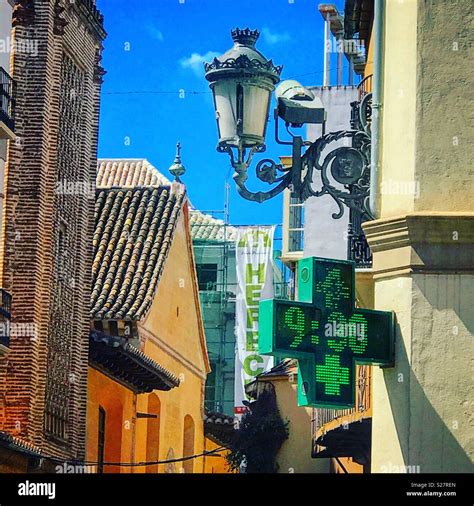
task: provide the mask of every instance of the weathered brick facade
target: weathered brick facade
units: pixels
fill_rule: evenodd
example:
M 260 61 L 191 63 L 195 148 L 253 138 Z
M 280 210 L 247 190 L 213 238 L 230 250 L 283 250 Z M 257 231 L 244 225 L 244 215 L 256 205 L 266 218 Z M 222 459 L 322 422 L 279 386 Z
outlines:
M 27 323 L 35 335 L 12 335 L 9 355 L 0 362 L 0 429 L 38 446 L 46 454 L 82 459 L 85 452 L 90 291 L 94 216 L 94 194 L 100 90 L 103 72 L 99 65 L 103 38 L 102 17 L 95 7 L 95 0 L 22 0 L 17 2 L 13 15 L 13 37 L 35 41 L 38 54 L 16 53 L 13 59 L 13 77 L 16 82 L 16 133 L 19 139 L 10 143 L 6 171 L 6 195 L 2 237 L 4 248 L 0 264 L 0 284 L 12 294 L 12 323 Z

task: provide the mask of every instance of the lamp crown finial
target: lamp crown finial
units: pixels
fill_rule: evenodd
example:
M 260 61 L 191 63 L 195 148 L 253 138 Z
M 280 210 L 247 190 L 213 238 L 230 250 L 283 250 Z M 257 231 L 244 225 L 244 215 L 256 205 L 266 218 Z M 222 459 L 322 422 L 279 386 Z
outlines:
M 250 47 L 254 47 L 261 33 L 257 30 L 252 30 L 248 27 L 244 29 L 235 28 L 231 32 L 232 38 L 235 43 L 245 45 Z

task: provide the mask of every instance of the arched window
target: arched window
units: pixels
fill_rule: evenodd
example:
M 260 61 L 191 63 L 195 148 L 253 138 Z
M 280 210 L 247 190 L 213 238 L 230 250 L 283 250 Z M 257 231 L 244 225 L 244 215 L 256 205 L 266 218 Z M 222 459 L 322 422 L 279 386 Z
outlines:
M 97 459 L 98 463 L 97 472 L 102 474 L 104 471 L 104 464 L 103 466 L 104 460 L 105 448 L 106 426 L 106 413 L 105 409 L 101 406 L 99 406 L 98 417 L 98 455 Z
M 122 446 L 123 424 L 123 406 L 118 400 L 114 399 L 103 403 L 103 406 L 100 406 L 99 417 L 99 424 L 103 425 L 98 429 L 103 433 L 102 437 L 103 453 L 102 462 L 122 462 Z M 120 473 L 123 469 L 119 466 L 104 465 L 100 463 L 104 473 Z
M 161 406 L 160 400 L 156 394 L 150 394 L 148 397 L 148 402 L 147 413 L 153 416 L 153 418 L 147 418 L 147 437 L 146 462 L 159 461 L 159 442 Z M 159 467 L 156 463 L 156 465 L 151 465 L 146 467 L 146 473 L 158 473 Z
M 191 416 L 186 415 L 184 419 L 183 444 L 183 457 L 193 456 L 194 452 L 194 435 L 195 431 L 194 426 L 194 422 Z M 194 459 L 191 459 L 183 461 L 183 467 L 185 473 L 193 473 L 193 469 Z

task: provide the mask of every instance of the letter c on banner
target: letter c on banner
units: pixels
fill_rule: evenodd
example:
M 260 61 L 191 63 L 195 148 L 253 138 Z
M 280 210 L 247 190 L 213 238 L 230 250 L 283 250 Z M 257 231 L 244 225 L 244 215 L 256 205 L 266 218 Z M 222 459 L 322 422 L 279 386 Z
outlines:
M 250 376 L 255 376 L 263 372 L 263 366 L 255 367 L 255 363 L 259 364 L 263 364 L 264 360 L 260 355 L 250 355 L 246 357 L 243 363 L 243 367 L 245 372 Z

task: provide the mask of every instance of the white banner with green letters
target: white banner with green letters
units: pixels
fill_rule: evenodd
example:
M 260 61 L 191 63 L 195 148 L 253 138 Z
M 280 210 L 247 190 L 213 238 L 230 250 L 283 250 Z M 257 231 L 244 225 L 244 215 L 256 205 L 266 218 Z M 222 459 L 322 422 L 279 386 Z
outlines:
M 245 412 L 244 400 L 248 400 L 245 391 L 245 385 L 254 380 L 257 375 L 273 367 L 273 357 L 258 355 L 258 328 L 259 300 L 273 298 L 273 272 L 272 263 L 274 226 L 257 226 L 255 227 L 239 228 L 236 243 L 237 294 L 236 301 L 236 340 L 235 395 L 235 414 L 239 415 Z

